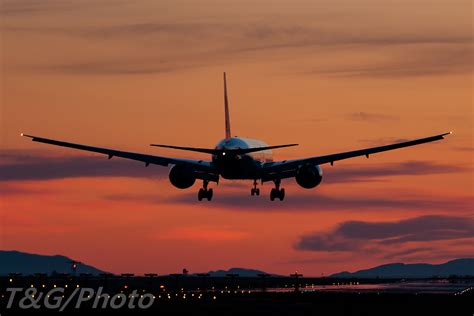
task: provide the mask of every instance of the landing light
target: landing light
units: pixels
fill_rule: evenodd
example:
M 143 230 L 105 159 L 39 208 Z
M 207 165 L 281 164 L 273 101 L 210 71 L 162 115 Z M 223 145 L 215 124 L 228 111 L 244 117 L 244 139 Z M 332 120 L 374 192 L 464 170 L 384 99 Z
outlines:
M 224 157 L 226 153 L 224 152 L 222 154 Z

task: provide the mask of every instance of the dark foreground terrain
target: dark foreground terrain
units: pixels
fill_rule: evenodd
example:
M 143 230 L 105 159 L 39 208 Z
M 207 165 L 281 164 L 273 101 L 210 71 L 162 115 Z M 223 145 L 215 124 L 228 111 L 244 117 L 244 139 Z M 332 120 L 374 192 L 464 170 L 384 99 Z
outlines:
M 120 315 L 138 314 L 157 315 L 183 314 L 196 315 L 344 315 L 474 315 L 474 280 L 467 278 L 403 280 L 309 278 L 299 279 L 280 277 L 240 278 L 233 276 L 219 278 L 177 275 L 162 277 L 105 276 L 100 277 L 84 276 L 79 277 L 63 276 L 38 276 L 13 276 L 0 278 L 0 315 L 30 314 L 95 315 L 109 314 Z M 36 290 L 34 298 L 30 297 L 24 303 L 31 306 L 26 309 L 20 307 L 20 301 L 28 290 Z M 45 299 L 51 304 L 60 301 L 62 307 L 69 297 L 73 297 L 61 313 L 60 307 L 46 308 Z M 11 307 L 7 309 L 12 289 L 19 289 L 11 303 Z M 152 301 L 148 308 L 142 309 L 137 305 L 140 298 L 145 305 Z M 81 294 L 83 301 L 78 309 L 74 308 Z M 100 300 L 97 296 L 98 289 L 102 290 Z M 97 298 L 97 308 L 91 308 Z M 114 299 L 112 304 L 112 296 L 122 296 Z M 126 300 L 122 305 L 121 299 Z M 131 297 L 135 297 L 131 304 Z

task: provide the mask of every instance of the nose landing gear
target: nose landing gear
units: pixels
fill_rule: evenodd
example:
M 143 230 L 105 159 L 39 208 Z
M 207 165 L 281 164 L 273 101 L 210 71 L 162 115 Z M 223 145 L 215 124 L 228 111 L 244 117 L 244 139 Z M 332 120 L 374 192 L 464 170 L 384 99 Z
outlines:
M 261 189 L 257 188 L 257 180 L 255 179 L 253 183 L 253 188 L 251 190 L 251 195 L 254 196 L 254 195 L 259 196 L 260 194 L 260 190 Z
M 199 189 L 198 194 L 198 200 L 201 201 L 205 198 L 206 199 L 209 201 L 211 201 L 213 196 L 213 190 L 212 188 L 208 189 L 208 182 L 209 181 L 205 180 L 203 182 L 203 188 Z
M 281 200 L 279 201 L 283 201 L 285 196 L 285 189 L 283 188 L 280 189 L 281 179 L 280 181 L 279 179 L 274 181 L 275 184 L 275 188 L 272 188 L 271 192 L 270 193 L 270 200 L 273 201 L 277 198 Z

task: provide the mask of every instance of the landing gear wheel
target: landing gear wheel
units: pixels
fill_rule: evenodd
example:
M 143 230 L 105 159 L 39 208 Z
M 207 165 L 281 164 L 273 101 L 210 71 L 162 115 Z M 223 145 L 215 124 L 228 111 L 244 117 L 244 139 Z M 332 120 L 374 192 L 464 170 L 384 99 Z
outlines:
M 253 184 L 253 188 L 251 190 L 251 195 L 254 196 L 254 195 L 259 196 L 260 194 L 260 190 L 261 189 L 257 188 L 258 183 L 256 179 L 254 179 Z
M 203 190 L 205 189 L 200 188 L 202 189 L 199 189 L 198 194 L 198 200 L 201 201 L 202 201 L 202 200 L 206 194 L 207 193 Z
M 270 197 L 271 201 L 273 201 L 277 198 L 279 198 L 281 202 L 282 200 L 283 202 L 285 195 L 285 191 L 282 187 L 280 190 L 281 179 L 276 179 L 275 181 L 274 179 L 275 186 L 276 187 L 271 190 Z
M 277 194 L 277 190 L 274 188 L 272 188 L 270 194 L 270 200 L 273 201 L 275 200 Z
M 198 200 L 201 201 L 204 199 L 206 199 L 209 201 L 211 201 L 213 196 L 213 190 L 212 188 L 208 189 L 208 182 L 209 181 L 205 180 L 203 182 L 203 188 L 199 189 L 198 194 Z
M 285 189 L 283 188 L 281 189 L 280 189 L 278 194 L 280 201 L 283 201 L 285 196 Z
M 283 201 L 285 197 L 285 191 L 282 187 L 282 189 L 279 189 L 273 188 L 270 193 L 270 200 L 273 201 L 277 198 L 281 201 Z

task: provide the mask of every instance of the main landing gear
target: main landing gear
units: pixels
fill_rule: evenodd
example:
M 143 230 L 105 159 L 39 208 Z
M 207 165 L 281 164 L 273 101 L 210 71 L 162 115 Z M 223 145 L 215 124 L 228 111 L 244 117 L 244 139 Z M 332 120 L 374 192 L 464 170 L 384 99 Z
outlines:
M 270 193 L 270 200 L 273 201 L 277 198 L 281 200 L 279 201 L 283 201 L 285 196 L 285 189 L 283 188 L 280 189 L 281 179 L 280 181 L 279 179 L 274 181 L 275 184 L 275 188 L 272 188 L 271 192 Z
M 251 195 L 254 196 L 254 195 L 259 196 L 260 194 L 260 190 L 261 189 L 257 188 L 257 180 L 255 179 L 253 183 L 253 188 L 251 190 Z
M 198 194 L 198 200 L 201 201 L 205 198 L 206 199 L 209 201 L 211 201 L 213 196 L 213 189 L 211 188 L 208 189 L 208 182 L 209 181 L 205 180 L 203 182 L 203 188 L 199 189 Z

